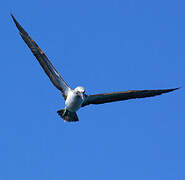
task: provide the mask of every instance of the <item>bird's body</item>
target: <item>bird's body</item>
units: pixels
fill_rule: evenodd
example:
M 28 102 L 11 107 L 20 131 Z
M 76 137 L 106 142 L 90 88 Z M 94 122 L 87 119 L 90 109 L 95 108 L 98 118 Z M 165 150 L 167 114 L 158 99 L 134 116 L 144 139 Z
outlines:
M 78 86 L 78 87 L 74 89 L 70 88 L 57 71 L 51 63 L 47 56 L 45 54 L 35 42 L 22 27 L 17 21 L 13 15 L 11 15 L 16 26 L 17 27 L 22 38 L 25 42 L 32 52 L 53 84 L 58 90 L 60 90 L 65 100 L 65 108 L 58 111 L 56 112 L 66 121 L 73 122 L 78 121 L 78 117 L 76 113 L 76 111 L 80 109 L 80 108 L 90 104 L 100 104 L 118 101 L 121 101 L 130 99 L 141 98 L 150 97 L 173 91 L 179 88 L 168 89 L 148 90 L 137 90 L 125 91 L 109 93 L 90 95 L 85 94 L 85 89 L 82 87 Z
M 79 93 L 78 95 L 78 91 L 72 90 L 70 90 L 66 100 L 65 103 L 65 108 L 70 111 L 73 112 L 75 112 L 80 109 L 80 108 L 84 101 L 84 94 Z

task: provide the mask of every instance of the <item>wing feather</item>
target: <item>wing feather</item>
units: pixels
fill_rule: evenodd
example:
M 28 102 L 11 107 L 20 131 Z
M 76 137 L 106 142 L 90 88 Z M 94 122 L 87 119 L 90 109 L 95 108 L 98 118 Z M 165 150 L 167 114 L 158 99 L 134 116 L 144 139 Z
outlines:
M 180 88 L 176 88 L 172 89 L 168 89 L 152 90 L 136 90 L 124 91 L 111 93 L 107 93 L 91 95 L 87 95 L 86 98 L 86 99 L 82 105 L 82 107 L 91 104 L 100 104 L 112 102 L 119 101 L 127 100 L 131 99 L 140 98 L 150 97 L 163 94 L 163 93 L 167 93 L 178 89 Z
M 45 72 L 48 76 L 51 81 L 57 89 L 58 89 L 62 92 L 64 99 L 66 99 L 68 92 L 70 89 L 70 88 L 62 78 L 60 75 L 51 63 L 47 56 L 45 54 L 36 43 L 22 27 L 17 21 L 13 15 L 11 15 L 14 22 L 19 31 L 20 34 L 22 38 L 30 49 L 42 67 Z

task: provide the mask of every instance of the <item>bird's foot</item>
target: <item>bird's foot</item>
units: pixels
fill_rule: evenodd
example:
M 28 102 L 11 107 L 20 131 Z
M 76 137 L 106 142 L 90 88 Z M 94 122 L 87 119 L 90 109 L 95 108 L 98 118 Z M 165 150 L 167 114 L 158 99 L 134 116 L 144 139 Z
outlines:
M 62 115 L 63 118 L 67 113 L 67 110 L 65 108 L 64 111 Z

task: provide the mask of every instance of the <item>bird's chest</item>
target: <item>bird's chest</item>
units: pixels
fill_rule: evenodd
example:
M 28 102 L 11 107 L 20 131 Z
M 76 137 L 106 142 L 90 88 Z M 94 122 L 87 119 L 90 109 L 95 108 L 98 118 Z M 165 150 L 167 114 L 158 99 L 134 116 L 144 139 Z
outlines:
M 70 111 L 74 112 L 78 110 L 80 108 L 83 101 L 81 97 L 76 95 L 76 94 L 72 92 L 70 93 L 69 94 L 65 102 L 66 108 Z

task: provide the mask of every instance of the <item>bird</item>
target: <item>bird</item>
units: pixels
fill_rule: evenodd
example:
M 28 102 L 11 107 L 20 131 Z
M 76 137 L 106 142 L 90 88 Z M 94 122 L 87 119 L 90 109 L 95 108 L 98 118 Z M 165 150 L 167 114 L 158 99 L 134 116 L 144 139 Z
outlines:
M 172 92 L 173 91 L 179 89 L 179 88 L 164 89 L 144 90 L 134 90 L 115 92 L 89 95 L 85 93 L 85 88 L 81 86 L 79 86 L 73 89 L 70 87 L 68 85 L 61 76 L 52 64 L 46 55 L 43 51 L 30 36 L 23 28 L 18 22 L 15 18 L 13 14 L 11 14 L 11 16 L 22 38 L 29 48 L 38 61 L 49 78 L 53 84 L 62 94 L 65 101 L 65 106 L 64 108 L 57 111 L 58 115 L 65 121 L 71 122 L 75 122 L 79 121 L 78 117 L 76 112 L 82 107 L 92 104 L 101 104 L 113 102 L 118 101 L 122 101 L 132 99 L 150 97 L 160 95 L 164 93 Z

